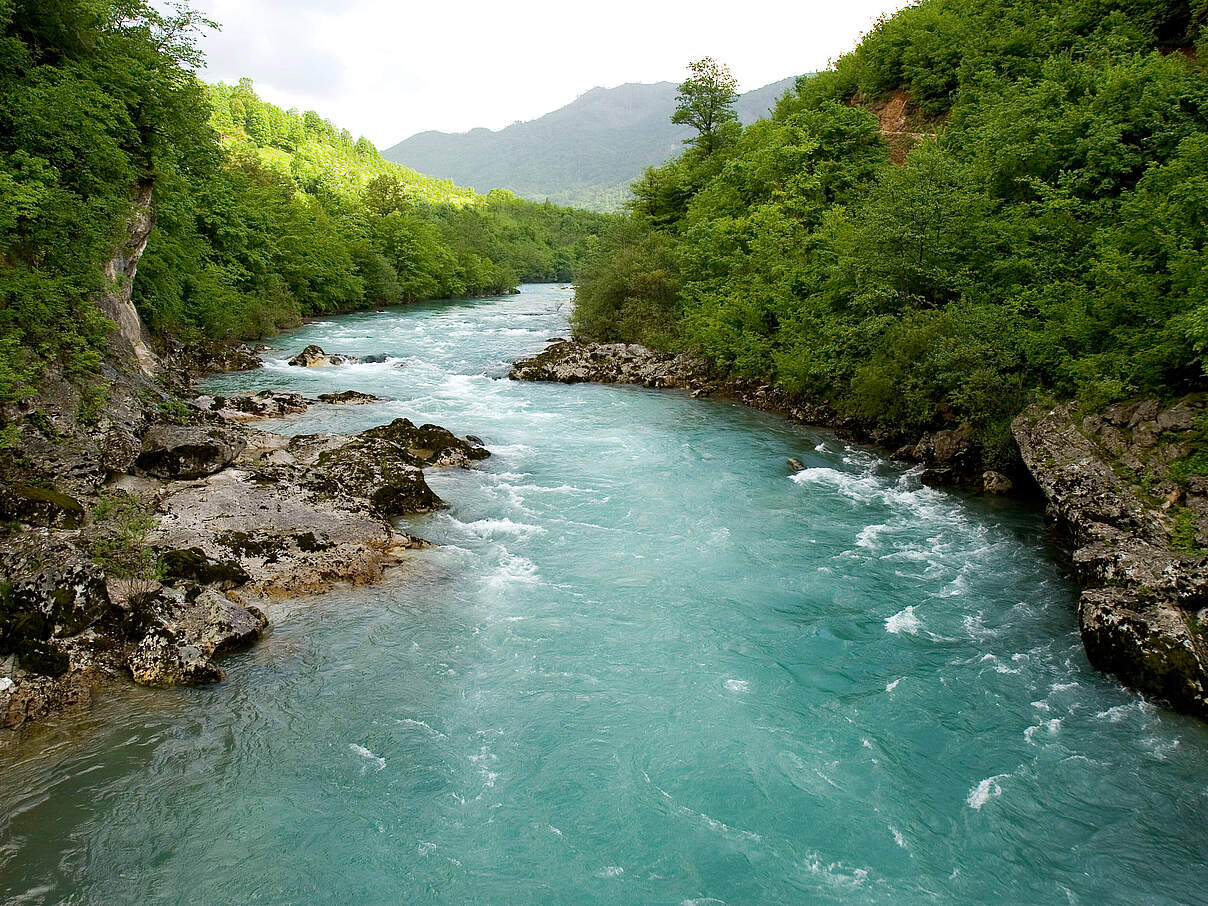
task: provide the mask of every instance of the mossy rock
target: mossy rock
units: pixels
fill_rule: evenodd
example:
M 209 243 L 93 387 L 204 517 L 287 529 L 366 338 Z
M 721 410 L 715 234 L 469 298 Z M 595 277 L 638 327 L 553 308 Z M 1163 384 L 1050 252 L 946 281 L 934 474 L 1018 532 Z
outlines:
M 82 504 L 75 498 L 55 490 L 25 484 L 16 483 L 0 486 L 0 521 L 5 521 L 52 527 L 79 528 L 85 519 L 85 510 Z

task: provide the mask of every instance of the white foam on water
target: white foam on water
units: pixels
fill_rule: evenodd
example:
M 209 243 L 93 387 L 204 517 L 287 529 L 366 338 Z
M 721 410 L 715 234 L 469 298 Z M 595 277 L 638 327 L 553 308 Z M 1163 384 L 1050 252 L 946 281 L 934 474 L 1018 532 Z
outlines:
M 854 474 L 829 467 L 812 467 L 793 474 L 789 479 L 800 485 L 813 485 L 831 489 L 853 500 L 865 501 L 877 498 L 883 487 L 877 479 L 871 476 Z
M 867 869 L 861 868 L 849 868 L 841 862 L 823 862 L 819 855 L 815 853 L 809 853 L 802 864 L 807 871 L 825 881 L 830 887 L 859 887 L 866 881 L 869 873 Z
M 904 849 L 908 849 L 906 841 L 901 832 L 894 825 L 887 825 L 897 845 Z
M 1037 744 L 1036 737 L 1040 732 L 1044 732 L 1049 736 L 1055 736 L 1060 730 L 1062 723 L 1062 718 L 1053 718 L 1029 727 L 1024 731 L 1024 737 L 1027 742 L 1031 744 Z
M 681 906 L 726 906 L 726 901 L 720 899 L 709 897 L 693 898 L 681 900 Z
M 357 755 L 364 759 L 378 771 L 384 769 L 386 765 L 386 760 L 372 752 L 365 747 L 354 743 L 349 743 L 349 749 Z
M 855 542 L 858 547 L 869 549 L 873 548 L 879 535 L 880 535 L 889 528 L 888 524 L 883 523 L 865 526 L 858 534 Z
M 740 839 L 746 841 L 758 843 L 762 842 L 762 836 L 754 832 L 732 827 L 704 813 L 693 810 L 677 803 L 669 792 L 655 784 L 644 770 L 643 776 L 647 782 L 659 792 L 670 805 L 671 809 L 678 814 L 703 822 L 707 827 L 732 839 Z
M 1149 702 L 1142 699 L 1137 700 L 1112 707 L 1095 715 L 1099 719 L 1105 719 L 1113 723 L 1118 723 L 1133 715 L 1147 715 L 1153 713 L 1155 707 Z
M 556 827 L 552 825 L 547 825 L 548 830 L 555 835 L 559 837 L 563 837 L 563 831 Z
M 545 534 L 547 530 L 541 526 L 532 524 L 515 522 L 505 517 L 501 519 L 484 519 L 462 524 L 484 539 L 496 538 L 501 536 L 520 537 L 528 537 L 540 534 Z
M 596 872 L 595 876 L 599 878 L 613 878 L 621 876 L 624 872 L 624 868 L 620 866 L 605 866 Z
M 1010 775 L 1008 774 L 999 774 L 982 780 L 971 790 L 966 800 L 967 805 L 974 810 L 980 810 L 988 801 L 1001 795 L 1003 790 L 997 781 Z
M 899 678 L 894 680 L 886 685 L 885 690 L 887 693 L 892 692 L 895 690 L 901 681 L 901 678 Z
M 724 686 L 727 691 L 738 693 L 745 693 L 749 691 L 750 687 L 749 681 L 737 679 L 725 679 Z
M 897 634 L 907 633 L 916 635 L 923 627 L 922 621 L 915 615 L 915 607 L 912 605 L 886 619 L 885 623 L 887 632 Z
M 484 585 L 489 588 L 499 590 L 515 585 L 532 585 L 541 583 L 536 565 L 526 558 L 509 554 L 505 554 L 495 572 L 485 577 L 483 581 Z

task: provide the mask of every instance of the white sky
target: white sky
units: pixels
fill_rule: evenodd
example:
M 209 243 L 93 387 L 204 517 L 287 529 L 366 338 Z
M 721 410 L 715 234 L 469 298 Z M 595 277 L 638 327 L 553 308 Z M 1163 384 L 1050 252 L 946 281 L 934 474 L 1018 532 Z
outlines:
M 688 61 L 709 55 L 730 66 L 743 92 L 803 72 L 819 70 L 852 47 L 879 15 L 906 6 L 906 0 L 798 0 L 794 2 L 693 0 L 689 2 L 649 0 L 604 0 L 588 5 L 568 0 L 448 0 L 424 3 L 383 0 L 194 0 L 194 6 L 223 27 L 200 40 L 208 61 L 202 77 L 214 81 L 252 77 L 261 96 L 280 106 L 314 110 L 357 135 L 364 134 L 382 149 L 423 130 L 464 131 L 480 125 L 495 129 L 554 110 L 595 86 L 611 87 L 627 82 L 683 81 Z

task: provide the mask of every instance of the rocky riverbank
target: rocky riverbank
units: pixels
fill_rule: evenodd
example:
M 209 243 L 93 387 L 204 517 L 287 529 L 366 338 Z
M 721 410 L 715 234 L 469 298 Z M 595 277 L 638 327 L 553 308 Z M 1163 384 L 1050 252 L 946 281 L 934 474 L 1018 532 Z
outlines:
M 256 430 L 245 422 L 298 413 L 313 405 L 345 405 L 373 401 L 369 394 L 349 392 L 316 400 L 273 391 L 220 398 L 177 399 L 144 373 L 114 371 L 114 386 L 96 424 L 80 424 L 78 401 L 67 382 L 48 382 L 35 407 L 5 413 L 5 423 L 20 425 L 21 441 L 5 465 L 0 510 L 6 528 L 0 539 L 0 728 L 15 729 L 87 701 L 97 685 L 128 678 L 145 685 L 166 686 L 217 681 L 225 675 L 215 659 L 260 637 L 268 622 L 258 603 L 322 591 L 338 583 L 372 583 L 424 542 L 396 528 L 392 518 L 443 506 L 424 480 L 425 468 L 468 467 L 490 455 L 481 443 L 456 437 L 444 428 L 399 420 L 352 435 L 307 435 L 289 438 Z
M 826 427 L 848 439 L 881 448 L 898 459 L 922 464 L 922 480 L 929 485 L 957 487 L 990 494 L 1011 493 L 1019 476 L 984 467 L 982 454 L 966 427 L 958 426 L 917 435 L 889 430 L 840 414 L 824 402 L 807 399 L 759 382 L 719 378 L 709 363 L 687 354 L 666 354 L 635 344 L 610 344 L 557 340 L 538 355 L 514 363 L 509 375 L 512 379 L 569 383 L 589 382 L 639 385 L 654 388 L 675 388 L 687 390 L 695 397 L 715 396 L 737 400 L 753 408 L 775 413 L 797 423 Z
M 1030 410 L 1015 421 L 1012 431 L 1021 455 L 1017 469 L 987 470 L 966 426 L 959 425 L 914 437 L 879 430 L 839 415 L 828 406 L 804 400 L 765 385 L 719 380 L 706 362 L 684 355 L 669 355 L 634 345 L 557 341 L 537 356 L 516 362 L 509 375 L 516 380 L 615 383 L 686 389 L 695 396 L 722 395 L 801 423 L 829 428 L 850 439 L 879 446 L 899 459 L 923 464 L 926 483 L 996 493 L 1039 487 L 1056 543 L 1069 555 L 1082 590 L 1076 611 L 1084 646 L 1092 663 L 1137 689 L 1170 702 L 1177 709 L 1208 717 L 1208 478 L 1181 475 L 1179 465 L 1197 449 L 1208 400 L 1193 396 L 1164 406 L 1154 399 L 1110 408 L 1084 417 L 1071 406 Z
M 1013 430 L 1022 458 L 1047 500 L 1047 514 L 1060 545 L 1069 552 L 1081 589 L 1077 621 L 1090 662 L 1143 692 L 1165 699 L 1177 708 L 1208 719 L 1208 556 L 1208 482 L 1203 477 L 1171 478 L 1172 467 L 1190 454 L 1197 422 L 1208 409 L 1201 398 L 1191 397 L 1164 407 L 1155 399 L 1117 406 L 1084 417 L 1072 406 L 1030 409 L 1015 420 Z

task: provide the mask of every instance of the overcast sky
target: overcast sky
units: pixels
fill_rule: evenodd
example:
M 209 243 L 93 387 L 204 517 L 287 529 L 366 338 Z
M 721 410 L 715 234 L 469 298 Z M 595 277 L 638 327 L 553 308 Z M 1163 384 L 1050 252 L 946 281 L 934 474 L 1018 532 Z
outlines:
M 615 0 L 588 5 L 568 0 L 393 2 L 389 0 L 195 0 L 195 6 L 222 26 L 202 38 L 208 82 L 252 77 L 261 96 L 283 107 L 313 110 L 384 148 L 422 130 L 464 131 L 477 126 L 498 128 L 554 110 L 595 86 L 611 87 L 627 82 L 683 81 L 688 61 L 709 55 L 729 65 L 744 91 L 826 65 L 851 47 L 880 14 L 906 6 L 905 0 L 800 0 L 796 2 Z

